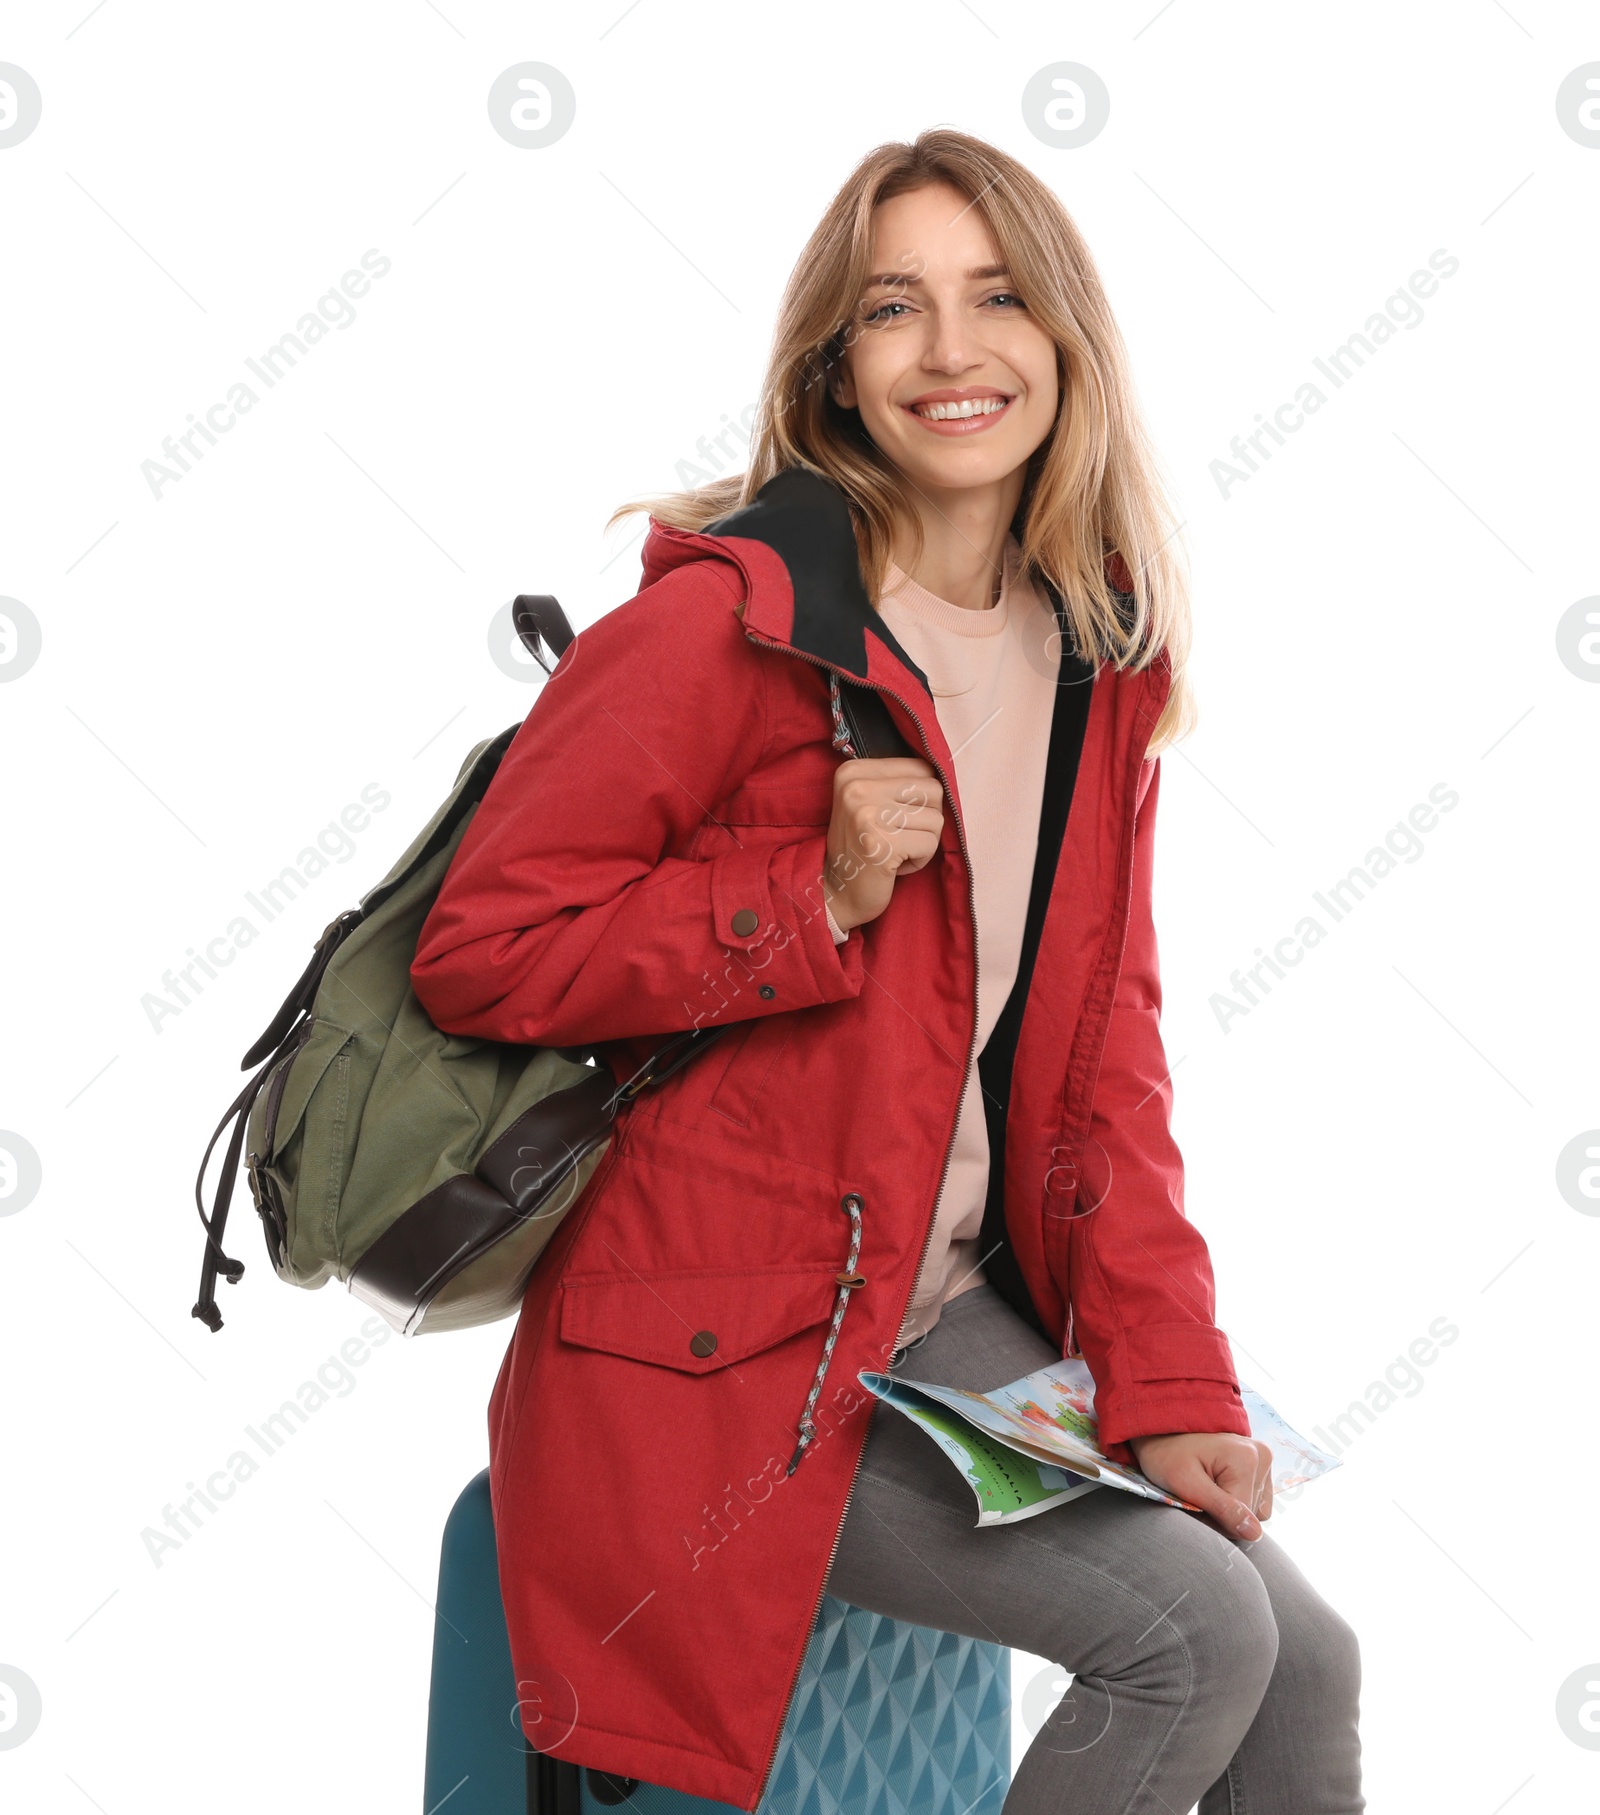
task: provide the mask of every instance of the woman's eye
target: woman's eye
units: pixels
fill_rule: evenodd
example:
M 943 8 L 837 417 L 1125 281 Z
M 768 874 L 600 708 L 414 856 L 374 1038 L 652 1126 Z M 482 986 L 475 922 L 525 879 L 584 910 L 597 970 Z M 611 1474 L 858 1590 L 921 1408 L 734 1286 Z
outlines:
M 868 326 L 899 318 L 890 311 L 906 311 L 908 306 L 903 298 L 891 298 L 864 313 L 863 320 Z M 1001 304 L 1003 313 L 1015 310 L 1025 310 L 1025 305 L 1019 295 L 1009 292 L 1001 292 L 984 299 L 985 304 Z

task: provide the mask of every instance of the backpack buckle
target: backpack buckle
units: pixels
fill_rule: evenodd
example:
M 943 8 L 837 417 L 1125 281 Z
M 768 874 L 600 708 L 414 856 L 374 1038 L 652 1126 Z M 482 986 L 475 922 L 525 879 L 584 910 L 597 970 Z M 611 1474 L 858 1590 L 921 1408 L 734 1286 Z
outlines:
M 625 1107 L 654 1080 L 656 1067 L 662 1055 L 658 1052 L 652 1054 L 632 1076 L 618 1085 L 609 1101 L 615 1109 Z
M 633 1075 L 619 1085 L 608 1100 L 608 1108 L 613 1111 L 627 1106 L 649 1085 L 663 1081 L 683 1066 L 702 1046 L 719 1037 L 726 1031 L 726 1027 L 708 1028 L 696 1026 L 672 1037 L 648 1057 Z
M 286 1220 L 274 1184 L 266 1172 L 263 1157 L 252 1151 L 245 1157 L 245 1169 L 254 1205 L 267 1237 L 269 1252 L 275 1266 L 280 1265 L 286 1249 L 287 1229 Z

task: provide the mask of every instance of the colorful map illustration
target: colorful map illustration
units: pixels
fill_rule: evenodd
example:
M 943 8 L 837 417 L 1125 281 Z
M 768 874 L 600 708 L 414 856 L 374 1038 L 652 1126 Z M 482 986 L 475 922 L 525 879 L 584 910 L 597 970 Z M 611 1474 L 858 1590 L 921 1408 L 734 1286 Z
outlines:
M 1188 1505 L 1155 1486 L 1135 1469 L 1110 1461 L 1100 1449 L 1094 1409 L 1094 1382 L 1085 1361 L 1062 1360 L 1008 1385 L 981 1392 L 946 1387 L 870 1371 L 858 1375 L 863 1385 L 903 1413 L 935 1440 L 972 1485 L 979 1507 L 978 1525 L 1006 1523 L 1031 1516 L 1104 1485 L 1177 1506 Z M 1270 1445 L 1275 1493 L 1314 1480 L 1340 1464 L 1294 1431 L 1257 1392 L 1241 1383 L 1240 1390 L 1253 1436 Z

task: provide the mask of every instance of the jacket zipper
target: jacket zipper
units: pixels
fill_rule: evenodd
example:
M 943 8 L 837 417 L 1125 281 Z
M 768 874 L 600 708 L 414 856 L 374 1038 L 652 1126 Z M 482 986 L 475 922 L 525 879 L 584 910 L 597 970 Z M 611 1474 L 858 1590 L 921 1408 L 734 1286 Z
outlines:
M 978 984 L 978 933 L 976 891 L 968 846 L 951 779 L 933 755 L 922 720 L 910 703 L 887 688 L 849 676 L 853 684 L 867 685 L 901 705 L 916 726 L 927 759 L 938 775 L 950 804 L 959 847 L 968 873 L 970 921 L 973 935 L 974 971 L 972 1002 L 972 1027 L 962 1085 L 947 1137 L 943 1162 L 935 1197 L 935 1212 L 948 1174 L 954 1138 L 967 1079 L 976 1056 L 979 1003 Z M 743 632 L 749 640 L 811 663 L 836 677 L 843 672 L 835 665 L 747 629 Z M 935 1221 L 931 1217 L 912 1285 L 913 1292 L 934 1233 Z M 912 1296 L 909 1292 L 895 1333 L 897 1338 Z
M 971 1038 L 955 1110 L 950 1123 L 939 1181 L 917 1267 L 895 1328 L 897 1338 L 930 1248 L 936 1223 L 938 1206 L 949 1170 L 954 1138 L 969 1075 L 976 1056 L 978 1013 L 978 987 L 977 964 L 978 936 L 976 895 L 969 852 L 954 790 L 949 777 L 933 755 L 922 720 L 915 710 L 898 694 L 869 682 L 860 682 L 850 674 L 851 682 L 870 686 L 899 703 L 915 725 L 923 745 L 926 758 L 939 776 L 948 800 L 969 882 L 969 901 L 974 953 Z M 826 1591 L 826 1584 L 836 1557 L 849 1508 L 864 1457 L 865 1443 L 864 1439 L 856 1461 L 823 1575 L 823 1585 L 818 1594 L 806 1632 L 806 1644 L 792 1676 L 762 1782 L 757 1807 L 764 1801 L 782 1741 L 782 1722 L 787 1715 Z M 743 633 L 751 641 L 808 662 L 836 677 L 843 672 L 835 666 L 794 647 L 763 636 L 746 628 Z M 820 1391 L 821 1377 L 820 1372 L 812 1393 Z

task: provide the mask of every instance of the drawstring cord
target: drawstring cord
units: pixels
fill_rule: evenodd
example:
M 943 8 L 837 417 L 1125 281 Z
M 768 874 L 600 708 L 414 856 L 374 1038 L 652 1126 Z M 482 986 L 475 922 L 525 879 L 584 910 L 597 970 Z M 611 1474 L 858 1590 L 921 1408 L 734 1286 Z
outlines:
M 829 673 L 830 708 L 833 727 L 831 742 L 834 748 L 840 751 L 846 759 L 854 759 L 856 753 L 843 710 L 838 672 L 830 668 Z
M 799 1422 L 799 1439 L 786 1471 L 786 1477 L 793 1474 L 804 1452 L 816 1435 L 815 1424 L 812 1416 L 836 1342 L 845 1310 L 854 1291 L 866 1283 L 864 1276 L 856 1271 L 861 1242 L 861 1215 L 863 1200 L 858 1193 L 845 1194 L 840 1207 L 850 1216 L 852 1225 L 850 1246 L 845 1269 L 835 1276 L 839 1292 L 821 1359 Z

